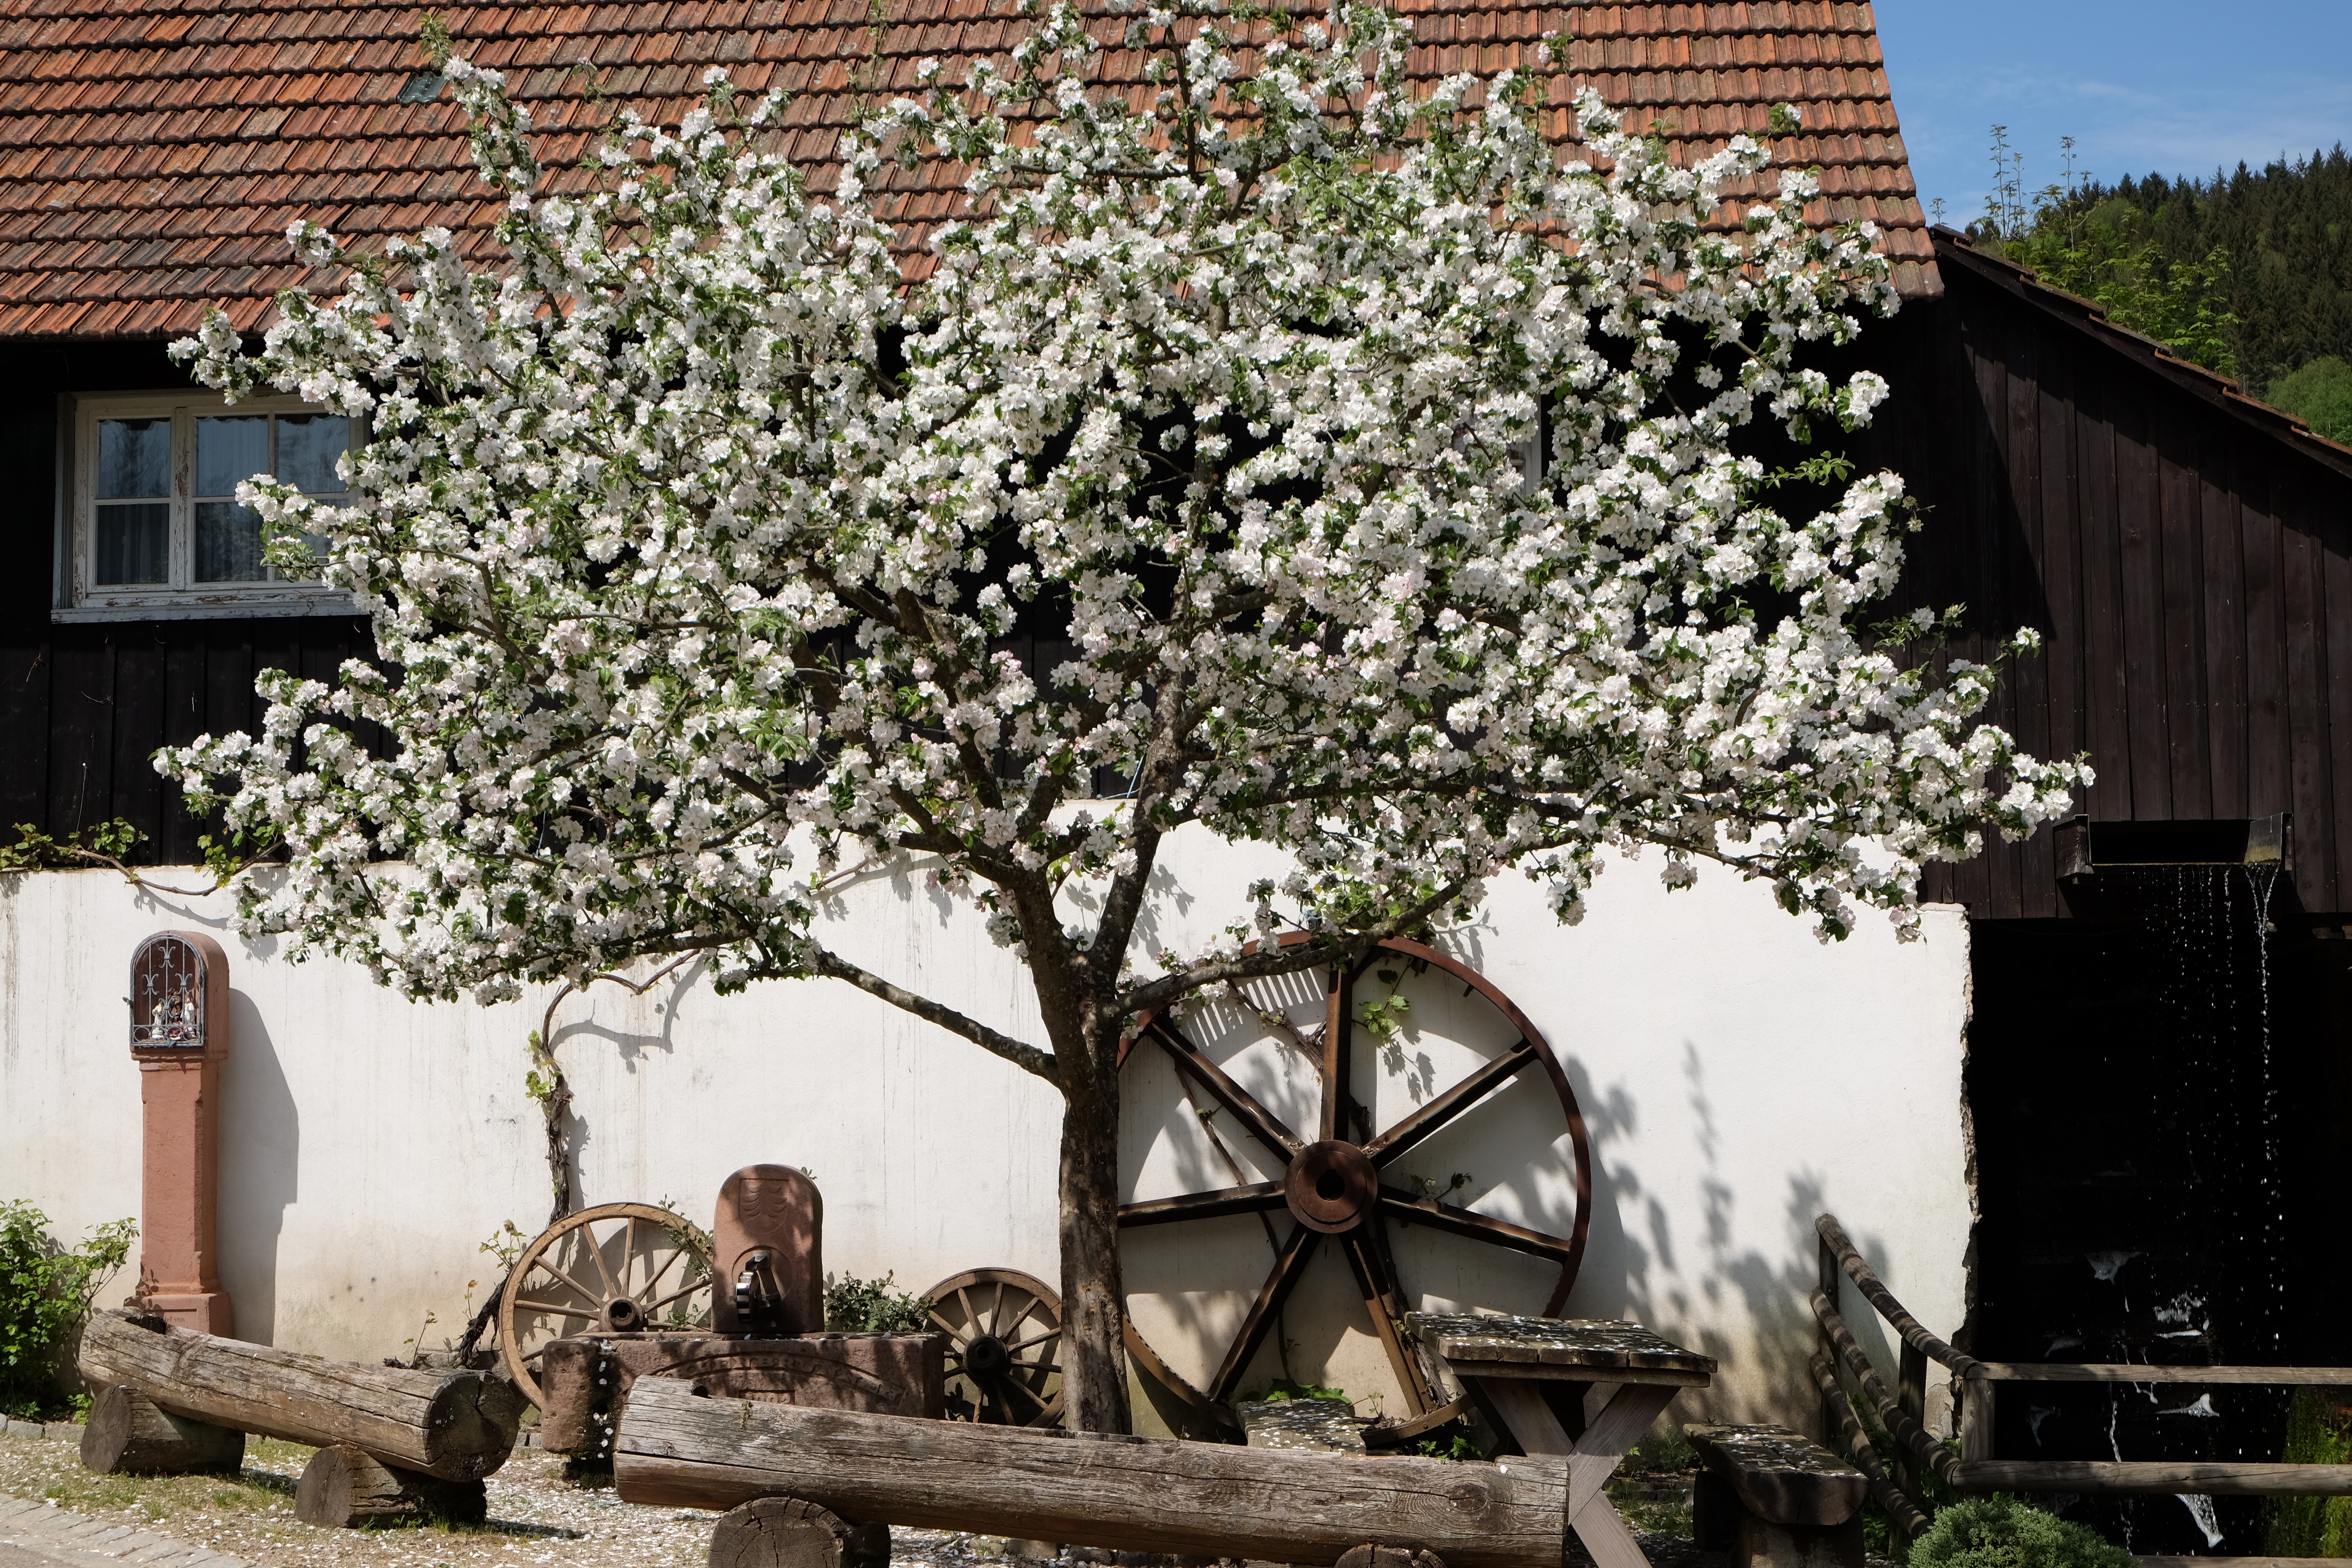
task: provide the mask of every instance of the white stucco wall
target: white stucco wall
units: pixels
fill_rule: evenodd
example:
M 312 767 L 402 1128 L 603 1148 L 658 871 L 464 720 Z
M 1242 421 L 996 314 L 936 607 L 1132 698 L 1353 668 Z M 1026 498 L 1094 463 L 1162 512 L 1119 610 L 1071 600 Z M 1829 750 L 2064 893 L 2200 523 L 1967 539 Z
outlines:
M 1635 1319 L 1724 1361 L 1715 1413 L 1805 1419 L 1815 1214 L 1833 1209 L 1905 1302 L 1939 1331 L 1959 1326 L 1969 1215 L 1960 1116 L 1968 933 L 1957 910 L 1930 910 L 1924 942 L 1899 945 L 1874 919 L 1846 943 L 1823 946 L 1758 889 L 1718 873 L 1668 896 L 1650 863 L 1612 866 L 1580 927 L 1559 928 L 1523 881 L 1499 884 L 1479 925 L 1450 944 L 1507 993 L 1549 1037 L 1583 1108 L 1595 1166 L 1590 1247 L 1567 1313 Z M 222 1268 L 242 1336 L 339 1355 L 391 1354 L 434 1312 L 433 1343 L 462 1321 L 467 1283 L 496 1275 L 476 1245 L 508 1219 L 534 1234 L 549 1204 L 539 1111 L 523 1091 L 524 1037 L 539 1026 L 545 994 L 504 1007 L 408 1005 L 337 963 L 290 964 L 234 937 L 219 904 L 135 893 L 108 872 L 62 872 L 0 879 L 0 1194 L 37 1202 L 68 1236 L 139 1209 L 139 1083 L 124 1046 L 126 962 L 142 936 L 176 926 L 215 930 L 231 952 L 235 1040 L 223 1089 Z M 1055 1280 L 1054 1174 L 1059 1105 L 1046 1085 L 838 983 L 770 984 L 722 1001 L 691 973 L 637 999 L 607 986 L 563 1005 L 557 1041 L 575 1090 L 583 1201 L 669 1200 L 703 1220 L 728 1172 L 763 1160 L 809 1167 L 824 1194 L 826 1266 L 918 1288 L 965 1268 L 1003 1264 Z M 1037 1037 L 1024 971 L 914 875 L 875 875 L 841 899 L 837 939 L 853 958 L 1010 1031 Z M 1255 1220 L 1129 1234 L 1138 1322 L 1179 1369 L 1203 1374 L 1271 1253 Z M 1564 1233 L 1574 1215 L 1559 1111 L 1531 1074 L 1403 1165 L 1416 1175 L 1472 1177 L 1452 1201 Z M 1492 1045 L 1493 1021 L 1450 993 L 1416 982 L 1415 1029 L 1391 1053 L 1360 1048 L 1356 1092 L 1385 1120 Z M 1293 1374 L 1371 1394 L 1388 1379 L 1341 1263 L 1326 1249 L 1285 1318 Z M 1514 1257 L 1411 1230 L 1396 1239 L 1406 1290 L 1431 1302 L 1536 1310 L 1550 1276 Z M 1231 920 L 1264 854 L 1187 835 L 1168 857 L 1152 937 L 1181 947 Z M 1125 1156 L 1131 1195 L 1160 1195 L 1197 1174 L 1201 1150 L 1170 1072 L 1139 1061 L 1129 1084 Z M 1280 1111 L 1313 1089 L 1279 1047 L 1254 1044 L 1226 1065 Z M 1255 1376 L 1282 1370 L 1270 1345 Z

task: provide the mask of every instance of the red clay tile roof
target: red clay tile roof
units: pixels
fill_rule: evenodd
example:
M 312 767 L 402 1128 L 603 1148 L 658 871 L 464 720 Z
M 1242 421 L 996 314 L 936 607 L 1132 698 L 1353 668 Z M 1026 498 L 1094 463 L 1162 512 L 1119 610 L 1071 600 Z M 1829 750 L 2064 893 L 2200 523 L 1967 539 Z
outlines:
M 476 183 L 458 111 L 445 97 L 420 101 L 420 5 L 330 0 L 0 0 L 0 336 L 152 338 L 190 331 L 207 304 L 223 303 L 244 328 L 266 321 L 276 289 L 332 284 L 293 261 L 283 233 L 299 216 L 359 240 L 443 224 L 484 238 L 499 207 Z M 1801 109 L 1802 133 L 1771 137 L 1775 160 L 1822 167 L 1817 218 L 1876 220 L 1906 296 L 1939 293 L 1935 258 L 1897 127 L 1869 5 L 1811 0 L 1703 5 L 1540 5 L 1514 0 L 1399 0 L 1417 27 L 1414 73 L 1490 72 L 1528 58 L 1548 31 L 1571 38 L 1571 82 L 1559 86 L 1554 125 L 1566 135 L 1569 94 L 1586 82 L 1640 119 L 1663 120 L 1684 154 L 1702 157 L 1737 131 L 1764 137 L 1774 103 Z M 824 163 L 864 94 L 912 89 L 918 60 L 1002 52 L 1022 27 L 1008 0 L 650 0 L 650 4 L 460 4 L 438 8 L 463 53 L 504 73 L 545 134 L 545 161 L 568 163 L 590 146 L 604 112 L 584 96 L 578 63 L 648 118 L 673 124 L 698 98 L 703 69 L 720 64 L 744 90 L 793 89 L 782 151 L 811 164 Z M 941 171 L 918 170 L 886 184 L 893 221 L 927 225 L 948 214 L 957 194 Z

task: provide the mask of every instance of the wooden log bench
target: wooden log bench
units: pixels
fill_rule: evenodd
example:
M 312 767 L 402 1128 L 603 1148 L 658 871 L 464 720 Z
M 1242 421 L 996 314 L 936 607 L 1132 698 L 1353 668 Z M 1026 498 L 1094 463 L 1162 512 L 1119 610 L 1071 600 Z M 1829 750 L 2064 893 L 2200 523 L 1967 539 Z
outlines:
M 682 1380 L 714 1396 L 912 1416 L 944 1417 L 946 1335 L 932 1333 L 821 1333 L 773 1338 L 616 1332 L 562 1339 L 546 1345 L 541 1358 L 541 1413 L 540 1446 L 599 1466 L 609 1460 L 613 1416 L 639 1376 Z
M 217 1469 L 242 1454 L 242 1434 L 273 1436 L 319 1448 L 298 1489 L 298 1512 L 306 1497 L 317 1500 L 303 1515 L 309 1522 L 343 1524 L 391 1518 L 478 1519 L 486 1497 L 482 1484 L 511 1454 L 526 1401 L 511 1384 L 484 1373 L 462 1369 L 420 1370 L 343 1363 L 176 1328 L 149 1315 L 110 1310 L 92 1314 L 84 1329 L 78 1367 L 99 1394 L 81 1448 L 84 1465 L 98 1472 Z
M 1863 1474 L 1821 1446 L 1781 1426 L 1692 1424 L 1684 1432 L 1705 1461 L 1695 1496 L 1695 1535 L 1701 1549 L 1729 1552 L 1732 1568 L 1863 1568 L 1864 1550 L 1859 1511 L 1868 1485 Z
M 1240 1419 L 1248 1447 L 1298 1451 L 1365 1455 L 1368 1449 L 1351 1402 L 1337 1398 L 1294 1398 L 1278 1400 L 1236 1402 L 1233 1407 Z
M 631 1503 L 731 1510 L 762 1498 L 800 1500 L 847 1521 L 946 1530 L 1124 1550 L 1327 1566 L 1361 1549 L 1351 1568 L 1559 1568 L 1568 1490 L 1568 1461 L 1558 1457 L 1515 1457 L 1496 1464 L 1244 1447 L 946 1422 L 698 1396 L 682 1381 L 640 1377 L 620 1414 L 613 1467 L 619 1497 Z M 852 1568 L 845 1558 L 813 1568 Z

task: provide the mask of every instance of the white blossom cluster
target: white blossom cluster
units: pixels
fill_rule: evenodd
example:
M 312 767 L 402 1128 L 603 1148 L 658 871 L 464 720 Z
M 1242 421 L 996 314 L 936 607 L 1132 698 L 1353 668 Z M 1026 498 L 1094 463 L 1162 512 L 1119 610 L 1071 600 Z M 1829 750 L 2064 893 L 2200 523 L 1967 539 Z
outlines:
M 1690 168 L 1581 97 L 1582 162 L 1564 163 L 1538 124 L 1548 71 L 1410 85 L 1407 22 L 1352 3 L 1307 24 L 1234 20 L 1213 0 L 1118 12 L 1045 11 L 1007 61 L 882 110 L 851 143 L 829 200 L 763 148 L 773 98 L 737 118 L 725 85 L 675 132 L 625 121 L 592 190 L 551 195 L 497 74 L 448 60 L 485 177 L 509 196 L 500 266 L 470 271 L 442 230 L 363 258 L 307 224 L 291 237 L 312 262 L 352 269 L 341 299 L 290 294 L 257 353 L 218 316 L 182 352 L 230 396 L 277 386 L 366 419 L 340 509 L 260 477 L 246 489 L 289 562 L 306 532 L 332 541 L 323 573 L 372 614 L 382 665 L 348 664 L 337 688 L 273 674 L 265 729 L 168 751 L 157 764 L 243 833 L 283 841 L 287 871 L 243 883 L 247 924 L 358 959 L 409 994 L 510 995 L 519 981 L 585 976 L 654 952 L 710 951 L 722 980 L 828 973 L 892 994 L 817 940 L 824 879 L 861 856 L 927 853 L 1034 967 L 1057 1049 L 1074 996 L 1099 1021 L 1276 960 L 1240 944 L 1286 924 L 1344 942 L 1453 919 L 1507 868 L 1525 870 L 1573 921 L 1603 849 L 1663 848 L 1670 885 L 1712 860 L 1760 879 L 1833 937 L 1867 904 L 1914 922 L 1917 871 L 2061 815 L 2086 768 L 2032 759 L 1979 715 L 1995 675 L 1870 625 L 1899 574 L 1907 506 L 1891 472 L 1776 489 L 1756 437 L 1862 426 L 1888 391 L 1868 372 L 1834 383 L 1803 362 L 1895 301 L 1869 226 L 1808 227 L 1811 178 L 1794 169 L 1729 233 L 1697 222 L 1767 157 L 1745 136 Z M 1297 866 L 1215 952 L 1138 977 L 1129 943 L 1163 835 L 1187 822 L 1286 848 Z M 934 236 L 930 274 L 909 286 L 866 196 L 887 163 L 940 158 L 970 170 L 966 215 Z M 1148 56 L 1150 102 L 1086 85 L 1108 49 Z M 1076 644 L 1066 663 L 1031 668 L 1008 649 L 1017 626 Z M 891 995 L 1039 1071 L 1045 1058 L 902 993 Z M 1056 897 L 1074 876 L 1100 889 L 1082 921 Z M 1805 516 L 1768 504 L 1791 493 L 1828 499 Z M 1128 795 L 1080 807 L 1111 776 Z

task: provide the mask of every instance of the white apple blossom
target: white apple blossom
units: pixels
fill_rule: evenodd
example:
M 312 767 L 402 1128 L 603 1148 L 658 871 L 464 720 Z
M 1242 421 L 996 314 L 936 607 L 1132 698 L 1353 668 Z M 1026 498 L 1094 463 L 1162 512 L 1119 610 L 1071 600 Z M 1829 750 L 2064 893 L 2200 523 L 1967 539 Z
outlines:
M 261 477 L 246 489 L 290 564 L 306 532 L 331 541 L 322 570 L 372 615 L 380 663 L 347 665 L 336 689 L 275 673 L 262 734 L 199 739 L 158 763 L 242 833 L 283 842 L 285 872 L 242 884 L 247 927 L 360 961 L 410 994 L 494 998 L 665 952 L 709 952 L 723 988 L 762 976 L 835 975 L 1055 1081 L 1069 1102 L 1062 1166 L 1071 1404 L 1079 1425 L 1124 1426 L 1114 1221 L 1116 1047 L 1124 1020 L 1210 984 L 1301 965 L 1463 915 L 1500 873 L 1533 876 L 1573 921 L 1603 851 L 1658 847 L 1669 887 L 1718 861 L 1841 937 L 1864 904 L 1913 924 L 1918 868 L 2059 816 L 2086 769 L 2032 759 L 1978 718 L 1995 673 L 1955 660 L 1939 674 L 1870 616 L 1897 582 L 1907 516 L 1900 477 L 1820 468 L 1789 491 L 1757 457 L 1767 437 L 1864 424 L 1889 393 L 1869 372 L 1833 384 L 1807 358 L 1895 303 L 1869 226 L 1810 229 L 1800 170 L 1727 233 L 1696 222 L 1767 158 L 1746 136 L 1687 168 L 1581 97 L 1582 161 L 1565 162 L 1538 128 L 1548 71 L 1409 84 L 1406 22 L 1355 3 L 1287 31 L 1228 20 L 1214 0 L 1174 0 L 1111 18 L 1045 11 L 1008 62 L 887 106 L 849 146 L 832 200 L 764 148 L 774 99 L 737 118 L 726 82 L 674 133 L 625 120 L 593 187 L 551 193 L 497 74 L 447 59 L 484 178 L 508 196 L 502 264 L 473 271 L 443 230 L 362 258 L 307 223 L 289 235 L 305 258 L 352 269 L 332 303 L 293 293 L 257 353 L 217 315 L 183 351 L 229 395 L 284 387 L 368 421 L 341 509 Z M 1032 970 L 1048 1039 L 1014 1040 L 839 958 L 817 934 L 824 879 L 851 860 L 923 854 Z M 1229 942 L 1139 975 L 1131 944 L 1163 837 L 1186 823 L 1282 847 L 1297 870 L 1236 910 Z M 968 165 L 969 211 L 932 238 L 933 269 L 911 287 L 864 195 L 887 159 Z M 1150 106 L 1085 89 L 1092 60 L 1113 46 L 1150 57 Z M 1076 644 L 1069 662 L 1033 669 L 1004 650 L 1018 618 Z M 1244 946 L 1286 924 L 1319 933 L 1304 947 Z M 1073 876 L 1097 884 L 1083 921 L 1057 895 Z M 1076 810 L 1109 776 L 1125 798 Z

